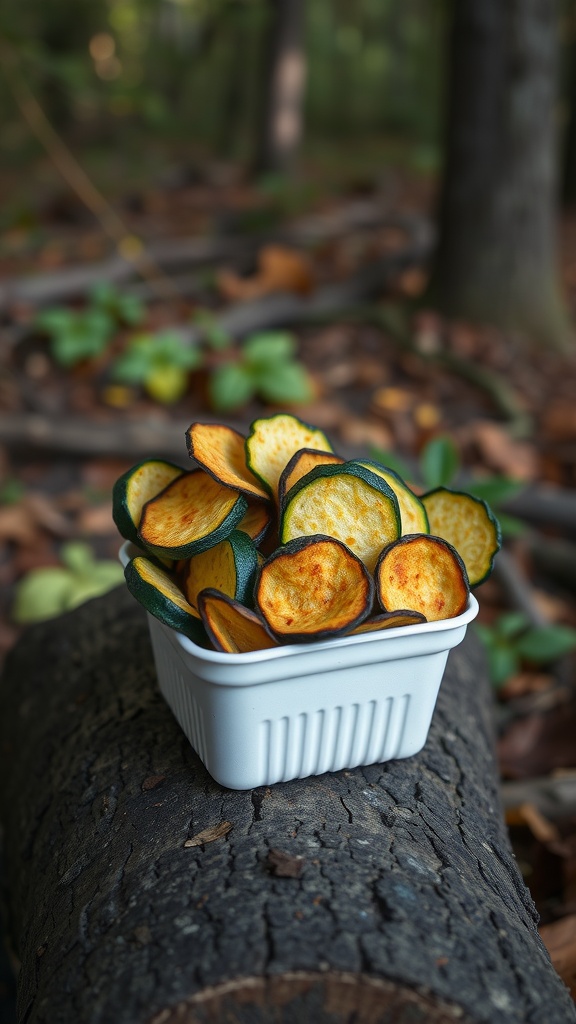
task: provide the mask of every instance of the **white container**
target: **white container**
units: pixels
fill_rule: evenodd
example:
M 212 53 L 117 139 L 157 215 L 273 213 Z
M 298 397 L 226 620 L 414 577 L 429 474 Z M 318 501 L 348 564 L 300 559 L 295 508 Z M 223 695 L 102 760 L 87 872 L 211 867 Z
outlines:
M 449 650 L 462 642 L 468 624 L 478 613 L 478 602 L 471 594 L 466 611 L 456 618 L 305 644 L 295 644 L 251 653 L 235 654 L 205 650 L 148 614 L 160 690 L 190 742 L 211 775 L 223 786 L 239 790 L 415 755 L 425 744 Z M 138 551 L 126 543 L 119 554 L 124 565 Z

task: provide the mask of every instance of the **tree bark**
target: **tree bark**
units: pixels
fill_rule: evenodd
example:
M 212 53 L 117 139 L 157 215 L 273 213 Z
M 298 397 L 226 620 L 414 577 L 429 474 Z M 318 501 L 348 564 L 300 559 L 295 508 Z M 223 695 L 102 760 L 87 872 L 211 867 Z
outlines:
M 305 7 L 305 0 L 269 0 L 270 14 L 269 32 L 266 46 L 264 88 L 257 169 L 261 173 L 288 173 L 292 168 L 302 135 L 302 112 L 306 75 L 306 60 L 303 42 Z
M 534 908 L 514 862 L 500 812 L 484 664 L 473 637 L 451 654 L 426 748 L 415 758 L 242 792 L 225 791 L 208 776 L 157 692 L 145 616 L 127 592 L 120 589 L 61 618 L 32 628 L 10 655 L 0 691 L 0 769 L 4 783 L 0 806 L 5 832 L 5 865 L 13 937 L 22 962 L 19 986 L 20 1024 L 182 1024 L 319 1022 L 323 1024 L 449 1024 L 566 1024 L 576 1021 L 573 1005 L 537 934 Z
M 432 300 L 448 314 L 516 329 L 542 342 L 566 348 L 569 337 L 567 320 L 560 294 L 556 247 L 556 132 L 555 115 L 558 53 L 556 4 L 551 0 L 482 0 L 458 0 L 454 4 L 453 27 L 450 49 L 449 99 L 446 158 L 439 210 L 439 239 L 430 291 Z

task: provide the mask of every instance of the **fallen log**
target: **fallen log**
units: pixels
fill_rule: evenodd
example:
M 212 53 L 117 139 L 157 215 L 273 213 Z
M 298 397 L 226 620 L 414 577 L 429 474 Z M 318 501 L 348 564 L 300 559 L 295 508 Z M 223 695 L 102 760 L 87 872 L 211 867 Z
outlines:
M 481 652 L 472 635 L 451 654 L 426 748 L 414 758 L 239 793 L 222 789 L 208 775 L 157 692 L 145 616 L 122 588 L 63 617 L 32 628 L 10 655 L 0 689 L 0 814 L 4 824 L 6 883 L 13 940 L 22 962 L 19 983 L 19 1021 L 28 1024 L 184 1024 L 282 1022 L 477 1024 L 566 1024 L 576 1021 L 575 1009 L 538 936 L 534 908 L 511 853 L 500 811 L 485 671 Z
M 324 214 L 310 215 L 280 228 L 276 231 L 245 236 L 232 235 L 169 239 L 147 244 L 145 258 L 166 273 L 184 267 L 191 268 L 244 259 L 272 240 L 277 243 L 305 247 L 334 239 L 351 231 L 380 228 L 386 226 L 404 232 L 417 243 L 423 238 L 431 238 L 430 224 L 421 218 L 407 214 L 395 214 L 378 203 L 358 200 L 340 211 Z M 4 279 L 0 284 L 0 312 L 18 304 L 41 306 L 51 303 L 69 301 L 86 295 L 92 287 L 102 282 L 123 285 L 138 276 L 138 259 L 128 260 L 118 253 L 96 263 L 65 267 L 54 271 Z

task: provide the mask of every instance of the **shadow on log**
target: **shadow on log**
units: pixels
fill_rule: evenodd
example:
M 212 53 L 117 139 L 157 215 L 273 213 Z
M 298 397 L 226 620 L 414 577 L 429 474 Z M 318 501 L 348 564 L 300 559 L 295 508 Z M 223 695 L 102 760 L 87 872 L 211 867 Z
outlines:
M 61 618 L 32 628 L 9 656 L 0 695 L 0 759 L 6 869 L 12 936 L 22 962 L 19 989 L 20 1021 L 29 1024 L 286 1024 L 298 1021 L 324 1024 L 446 1024 L 565 1024 L 576 1021 L 575 1009 L 538 936 L 533 905 L 514 862 L 502 821 L 492 743 L 489 696 L 482 655 L 472 636 L 451 654 L 426 748 L 414 758 L 243 792 L 224 791 L 208 776 L 157 692 L 145 616 L 121 588 Z

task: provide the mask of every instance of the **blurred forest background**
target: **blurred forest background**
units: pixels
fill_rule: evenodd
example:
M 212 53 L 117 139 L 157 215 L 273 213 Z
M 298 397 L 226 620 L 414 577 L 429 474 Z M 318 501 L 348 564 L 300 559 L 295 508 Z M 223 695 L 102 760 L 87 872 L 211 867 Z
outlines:
M 122 580 L 114 561 L 118 542 L 110 511 L 110 488 L 119 474 L 140 459 L 159 454 L 187 464 L 183 432 L 193 419 L 225 419 L 242 429 L 264 409 L 288 408 L 327 431 L 344 455 L 365 453 L 399 467 L 420 491 L 441 484 L 464 486 L 490 501 L 501 519 L 505 541 L 494 576 L 480 590 L 480 627 L 494 683 L 504 799 L 518 857 L 542 916 L 544 937 L 567 984 L 576 985 L 576 695 L 573 651 L 576 645 L 576 334 L 576 3 L 497 0 L 211 0 L 4 0 L 0 14 L 0 187 L 0 541 L 1 651 L 6 652 L 28 623 L 65 611 Z

